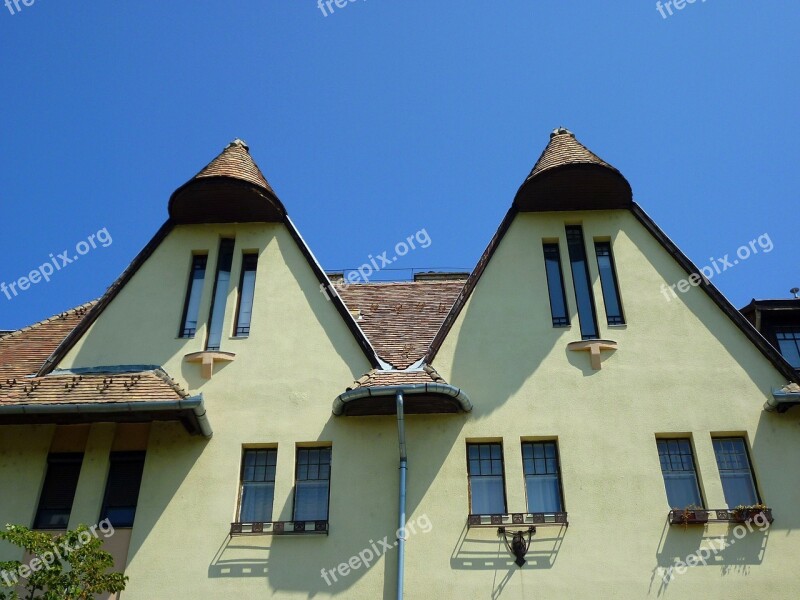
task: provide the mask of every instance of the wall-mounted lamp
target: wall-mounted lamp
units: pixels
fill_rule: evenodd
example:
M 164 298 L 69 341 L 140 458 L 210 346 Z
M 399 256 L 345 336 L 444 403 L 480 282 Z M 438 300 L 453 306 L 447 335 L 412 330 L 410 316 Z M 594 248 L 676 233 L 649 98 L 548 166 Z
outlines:
M 498 535 L 502 535 L 505 544 L 509 552 L 516 557 L 515 563 L 521 568 L 526 562 L 525 556 L 529 548 L 532 536 L 536 533 L 536 528 L 532 526 L 525 531 L 521 530 L 515 532 L 507 532 L 505 527 L 498 528 Z M 508 536 L 511 533 L 511 540 L 509 541 Z M 527 532 L 527 540 L 524 538 Z

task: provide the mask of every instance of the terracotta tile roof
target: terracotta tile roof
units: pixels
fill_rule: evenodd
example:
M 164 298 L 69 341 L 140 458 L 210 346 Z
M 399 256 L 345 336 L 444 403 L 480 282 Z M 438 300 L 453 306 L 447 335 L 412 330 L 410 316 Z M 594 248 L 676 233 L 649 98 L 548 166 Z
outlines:
M 196 175 L 195 179 L 211 177 L 228 177 L 243 180 L 263 188 L 274 194 L 274 192 L 261 171 L 250 156 L 249 148 L 244 141 L 237 139 L 232 142 L 214 159 Z
M 46 360 L 64 339 L 83 319 L 97 301 L 92 301 L 40 322 L 2 336 L 0 340 L 0 381 L 16 378 L 20 378 L 36 373 Z
M 426 364 L 424 370 L 406 371 L 390 371 L 373 369 L 353 383 L 347 390 L 348 391 L 362 387 L 372 387 L 413 384 L 426 383 L 446 383 L 436 370 Z
M 380 357 L 398 369 L 405 369 L 423 357 L 465 284 L 461 281 L 433 281 L 351 284 L 337 288 L 340 295 L 375 348 Z
M 60 373 L 42 377 L 4 380 L 0 384 L 0 405 L 40 403 L 107 403 L 145 401 L 174 400 L 185 398 L 189 395 L 183 390 L 161 369 L 154 370 L 107 374 L 97 373 L 77 375 Z
M 615 171 L 617 170 L 588 149 L 576 139 L 573 133 L 563 128 L 559 128 L 552 133 L 549 142 L 534 166 L 528 178 L 528 180 L 546 170 L 562 166 L 576 164 L 593 164 L 606 167 Z

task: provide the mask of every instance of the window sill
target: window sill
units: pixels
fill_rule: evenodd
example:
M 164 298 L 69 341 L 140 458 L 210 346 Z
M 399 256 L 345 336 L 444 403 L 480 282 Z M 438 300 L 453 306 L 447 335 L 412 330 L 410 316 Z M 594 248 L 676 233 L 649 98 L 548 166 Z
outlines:
M 541 513 L 517 513 L 495 514 L 469 514 L 467 524 L 469 528 L 493 528 L 506 526 L 525 525 L 545 526 L 549 525 L 556 526 L 568 527 L 568 516 L 567 512 L 543 512 Z
M 266 535 L 328 535 L 329 531 L 329 521 L 325 520 L 319 521 L 287 521 L 265 522 L 237 522 L 231 523 L 230 536 Z
M 684 510 L 669 510 L 668 520 L 670 525 L 703 525 L 709 522 L 745 523 L 752 522 L 762 514 L 770 525 L 774 520 L 772 514 L 772 509 L 768 508 L 762 509 L 754 509 L 746 511 L 737 511 L 733 509 L 707 509 L 688 511 L 688 519 L 684 515 Z

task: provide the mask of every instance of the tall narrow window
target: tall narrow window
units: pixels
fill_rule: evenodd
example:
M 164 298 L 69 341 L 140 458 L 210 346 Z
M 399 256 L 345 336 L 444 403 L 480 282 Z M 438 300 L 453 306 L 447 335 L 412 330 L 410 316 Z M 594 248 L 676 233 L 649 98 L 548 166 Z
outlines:
M 563 509 L 557 446 L 555 442 L 522 443 L 523 465 L 526 487 L 528 512 L 561 512 Z
M 239 521 L 249 523 L 268 522 L 272 521 L 272 517 L 277 456 L 277 449 L 244 450 L 241 478 L 241 492 Z
M 207 255 L 194 255 L 188 284 L 180 330 L 179 337 L 192 338 L 196 332 L 199 309 L 207 263 Z
M 33 527 L 35 529 L 66 529 L 68 524 L 80 473 L 83 457 L 83 453 L 53 453 L 48 456 L 47 463 L 47 470 Z
M 318 448 L 299 448 L 297 452 L 296 479 L 294 509 L 294 521 L 307 521 L 328 520 L 329 489 L 331 460 L 331 447 L 320 447 Z
M 796 369 L 800 369 L 800 328 L 778 328 L 776 331 L 776 337 L 780 351 L 784 358 Z
M 682 439 L 657 439 L 658 452 L 669 505 L 672 508 L 685 508 L 689 506 L 702 506 L 702 502 L 697 477 L 690 439 L 684 438 Z
M 506 514 L 506 507 L 502 445 L 498 443 L 489 443 L 485 444 L 467 444 L 468 460 L 468 469 L 470 496 L 470 514 Z
M 107 519 L 116 527 L 132 527 L 136 511 L 144 466 L 145 452 L 112 452 L 110 456 L 110 466 L 100 520 Z
M 217 261 L 217 266 L 210 312 L 208 341 L 207 339 L 206 350 L 219 350 L 221 342 L 226 303 L 230 281 L 234 246 L 234 239 L 221 239 Z
M 729 509 L 741 505 L 753 505 L 759 502 L 745 441 L 743 438 L 713 438 L 713 445 L 720 474 L 726 502 Z
M 608 325 L 620 325 L 625 324 L 621 303 L 618 284 L 610 242 L 595 242 L 595 248 L 598 265 L 598 269 L 600 278 Z
M 248 336 L 250 332 L 250 326 L 252 314 L 258 254 L 245 254 L 243 257 L 241 275 L 240 279 L 235 334 L 237 336 Z
M 581 226 L 566 226 L 566 234 L 573 281 L 575 292 L 582 339 L 597 339 L 598 331 L 595 308 L 587 262 L 583 234 Z
M 554 327 L 560 327 L 569 326 L 569 322 L 567 312 L 567 307 L 559 247 L 558 243 L 544 243 L 543 248 L 552 319 L 552 323 Z

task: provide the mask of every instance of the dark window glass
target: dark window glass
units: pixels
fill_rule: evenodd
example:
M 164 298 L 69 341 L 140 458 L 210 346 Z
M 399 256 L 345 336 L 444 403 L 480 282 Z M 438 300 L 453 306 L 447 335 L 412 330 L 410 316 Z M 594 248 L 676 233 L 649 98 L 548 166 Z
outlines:
M 245 450 L 243 458 L 241 481 L 241 495 L 239 521 L 244 522 L 268 522 L 272 521 L 277 453 L 277 449 L 259 449 L 257 450 Z
M 582 339 L 598 339 L 598 330 L 594 302 L 588 268 L 582 230 L 582 226 L 566 226 L 566 232 L 572 275 L 578 310 Z
M 206 350 L 219 350 L 220 348 L 227 295 L 229 287 L 233 256 L 234 239 L 222 239 L 220 243 L 214 287 L 210 312 L 208 341 L 206 346 Z
M 502 445 L 490 443 L 488 444 L 467 444 L 469 485 L 470 489 L 470 514 L 506 514 L 506 508 Z
M 523 465 L 526 487 L 528 512 L 562 512 L 561 488 L 557 446 L 555 442 L 522 443 Z
M 741 505 L 753 505 L 758 503 L 758 498 L 745 442 L 743 438 L 714 438 L 713 444 L 726 502 L 729 509 Z
M 83 453 L 61 453 L 49 455 L 47 461 L 47 470 L 33 527 L 35 529 L 66 529 L 68 524 L 80 473 L 83 457 Z
M 243 258 L 239 289 L 235 335 L 240 336 L 249 336 L 252 313 L 258 256 L 255 254 L 244 254 Z
M 776 337 L 780 351 L 784 358 L 796 369 L 800 369 L 800 329 L 796 328 L 780 328 L 776 330 Z
M 299 448 L 297 454 L 295 498 L 294 507 L 294 521 L 328 520 L 329 489 L 331 460 L 331 447 L 320 447 L 318 448 Z
M 188 284 L 179 336 L 190 338 L 194 336 L 196 332 L 199 309 L 202 293 L 207 263 L 207 256 L 203 255 L 194 255 L 192 262 L 192 266 Z
M 682 509 L 692 505 L 700 507 L 702 503 L 693 456 L 690 439 L 661 439 L 656 441 L 669 505 L 672 508 Z
M 613 257 L 611 251 L 611 246 L 610 242 L 595 242 L 595 247 L 602 290 L 606 312 L 608 325 L 620 325 L 625 323 L 622 311 L 618 285 Z
M 544 243 L 543 247 L 551 311 L 552 319 L 552 323 L 554 327 L 560 327 L 569 326 L 569 321 L 567 313 L 567 306 L 563 278 L 559 247 L 558 243 Z
M 108 518 L 114 527 L 132 527 L 136 511 L 144 466 L 145 452 L 112 452 L 110 456 L 110 465 L 103 506 L 101 513 L 101 520 Z

